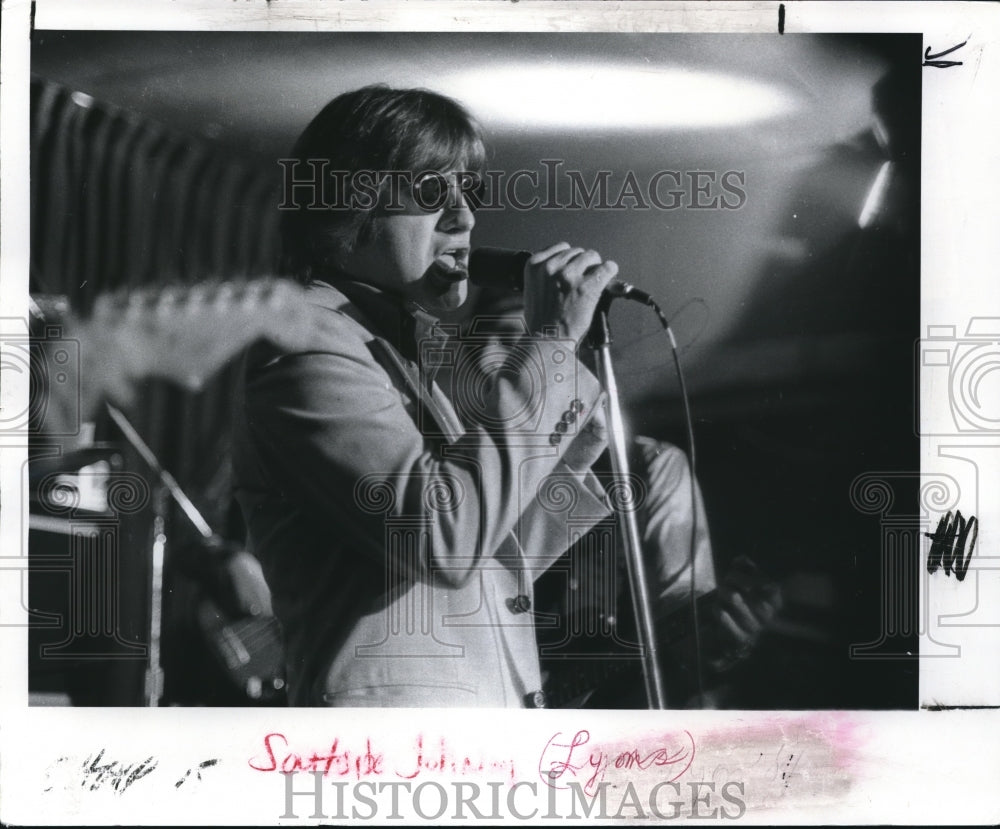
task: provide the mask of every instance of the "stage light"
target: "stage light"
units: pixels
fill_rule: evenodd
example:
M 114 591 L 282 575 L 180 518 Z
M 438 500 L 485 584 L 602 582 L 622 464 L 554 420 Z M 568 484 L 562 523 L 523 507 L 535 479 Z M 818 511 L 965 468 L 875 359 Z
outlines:
M 440 79 L 434 86 L 468 103 L 484 122 L 536 129 L 693 129 L 723 127 L 758 122 L 791 114 L 802 108 L 799 96 L 789 88 L 733 75 L 674 67 L 615 66 L 598 63 L 584 65 L 565 63 L 558 65 L 491 66 Z
M 859 227 L 865 229 L 872 225 L 882 211 L 892 174 L 892 161 L 884 161 L 880 167 L 871 187 L 868 192 L 858 220 Z

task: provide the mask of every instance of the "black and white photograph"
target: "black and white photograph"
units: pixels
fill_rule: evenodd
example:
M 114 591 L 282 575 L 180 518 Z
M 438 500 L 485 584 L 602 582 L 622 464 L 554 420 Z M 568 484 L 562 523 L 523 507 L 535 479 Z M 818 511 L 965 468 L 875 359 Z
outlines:
M 44 792 L 94 792 L 46 820 L 149 821 L 141 789 L 172 798 L 182 823 L 219 778 L 217 822 L 245 820 L 231 800 L 264 803 L 263 822 L 425 820 L 707 818 L 767 821 L 781 815 L 893 820 L 889 805 L 861 811 L 884 766 L 925 723 L 941 745 L 981 731 L 1000 699 L 994 517 L 1000 306 L 981 270 L 997 240 L 978 234 L 967 259 L 955 248 L 984 218 L 941 185 L 943 101 L 981 123 L 979 73 L 996 81 L 996 28 L 934 41 L 912 14 L 836 27 L 818 6 L 819 24 L 795 29 L 799 4 L 774 4 L 762 26 L 643 26 L 636 15 L 575 26 L 569 3 L 456 4 L 452 21 L 423 27 L 349 3 L 308 25 L 239 23 L 238 8 L 125 17 L 31 16 L 29 56 L 16 77 L 24 170 L 2 175 L 21 205 L 4 261 L 4 619 L 21 684 L 6 683 L 4 716 L 85 728 L 92 736 L 17 773 Z M 508 25 L 475 15 L 488 5 L 523 15 Z M 988 134 L 954 164 L 971 170 Z M 1000 757 L 990 748 L 976 774 L 991 777 Z
M 32 58 L 32 293 L 45 325 L 50 304 L 101 327 L 107 348 L 79 342 L 83 370 L 91 357 L 108 379 L 80 372 L 81 398 L 97 408 L 72 414 L 95 428 L 68 453 L 37 458 L 39 553 L 59 556 L 83 516 L 115 521 L 118 494 L 131 526 L 88 549 L 79 572 L 38 571 L 39 604 L 72 597 L 66 585 L 93 578 L 101 607 L 62 607 L 62 618 L 118 623 L 79 630 L 39 627 L 34 683 L 77 704 L 507 706 L 565 704 L 647 708 L 647 671 L 657 707 L 717 703 L 739 708 L 915 708 L 916 663 L 876 657 L 916 650 L 915 601 L 883 617 L 880 537 L 875 520 L 852 503 L 854 481 L 872 469 L 918 467 L 912 345 L 919 335 L 920 38 L 914 36 L 622 35 L 46 32 L 35 35 Z M 625 455 L 624 480 L 615 477 L 600 333 L 591 328 L 602 294 Z M 645 665 L 636 609 L 649 615 L 660 664 Z M 628 564 L 628 538 L 615 511 L 636 518 L 642 572 Z M 282 288 L 255 281 L 274 276 L 308 288 L 281 308 Z M 100 392 L 129 395 L 113 416 L 101 410 Z M 131 657 L 157 639 L 156 662 Z M 190 375 L 205 380 L 193 393 L 181 388 Z

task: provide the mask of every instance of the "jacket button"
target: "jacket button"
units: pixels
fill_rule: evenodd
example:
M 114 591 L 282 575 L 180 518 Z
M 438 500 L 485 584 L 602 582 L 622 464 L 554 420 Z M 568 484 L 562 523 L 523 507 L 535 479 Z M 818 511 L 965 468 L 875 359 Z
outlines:
M 549 443 L 554 446 L 558 445 L 562 439 L 562 435 L 557 432 L 553 432 L 549 437 Z
M 525 695 L 524 701 L 527 708 L 541 709 L 546 707 L 547 701 L 543 691 L 538 690 Z
M 531 602 L 530 597 L 524 594 L 520 594 L 510 600 L 510 610 L 514 613 L 523 613 L 528 612 L 531 608 Z

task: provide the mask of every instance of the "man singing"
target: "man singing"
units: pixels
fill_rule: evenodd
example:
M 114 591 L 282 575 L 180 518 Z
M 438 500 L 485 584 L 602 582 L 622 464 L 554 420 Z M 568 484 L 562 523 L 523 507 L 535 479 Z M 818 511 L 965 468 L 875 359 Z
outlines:
M 575 514 L 598 520 L 609 512 L 590 467 L 605 448 L 601 386 L 576 357 L 576 346 L 589 328 L 597 301 L 618 267 L 595 252 L 559 243 L 533 254 L 525 271 L 525 332 L 485 387 L 444 391 L 441 370 L 462 356 L 443 341 L 433 316 L 465 302 L 474 205 L 470 183 L 486 157 L 480 128 L 459 104 L 433 92 L 372 86 L 339 96 L 321 111 L 298 139 L 287 178 L 282 231 L 287 266 L 307 285 L 318 323 L 310 345 L 292 353 L 262 343 L 250 352 L 236 418 L 234 465 L 238 498 L 246 519 L 251 547 L 263 567 L 286 638 L 290 703 L 317 706 L 544 706 L 532 606 L 533 580 L 570 546 L 566 516 L 539 495 L 552 480 L 571 488 Z

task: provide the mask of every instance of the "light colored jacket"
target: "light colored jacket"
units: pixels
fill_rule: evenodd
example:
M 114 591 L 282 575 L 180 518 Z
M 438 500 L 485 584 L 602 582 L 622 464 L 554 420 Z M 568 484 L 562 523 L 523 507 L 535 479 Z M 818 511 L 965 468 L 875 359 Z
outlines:
M 575 458 L 594 458 L 605 440 L 585 427 L 602 397 L 601 387 L 564 340 L 522 337 L 511 350 L 511 371 L 501 371 L 487 383 L 463 361 L 476 359 L 476 343 L 439 340 L 430 321 L 367 285 L 313 283 L 308 293 L 319 322 L 310 347 L 289 354 L 262 343 L 248 355 L 243 395 L 236 406 L 234 460 L 236 494 L 247 520 L 250 548 L 261 561 L 286 638 L 290 703 L 297 705 L 372 706 L 519 706 L 540 704 L 541 683 L 532 607 L 534 578 L 609 511 L 598 482 Z M 446 366 L 433 383 L 427 379 L 430 364 Z

